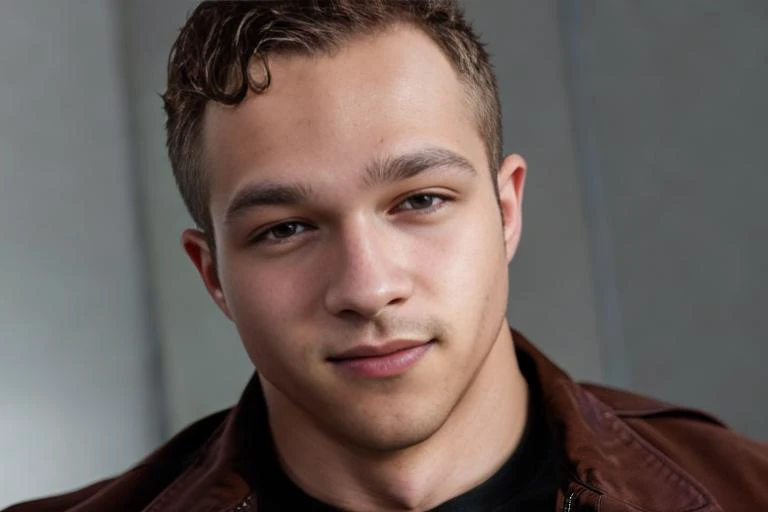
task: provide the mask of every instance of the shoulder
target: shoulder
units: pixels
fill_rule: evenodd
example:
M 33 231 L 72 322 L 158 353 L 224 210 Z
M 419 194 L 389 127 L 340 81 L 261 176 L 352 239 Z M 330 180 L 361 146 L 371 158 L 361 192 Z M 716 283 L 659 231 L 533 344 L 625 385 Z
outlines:
M 728 509 L 728 505 L 736 507 L 751 503 L 768 503 L 768 445 L 745 437 L 728 428 L 723 422 L 710 414 L 696 409 L 679 406 L 640 395 L 607 387 L 582 383 L 581 387 L 593 395 L 613 410 L 616 416 L 632 429 L 648 444 L 648 448 L 658 452 L 670 459 L 704 486 Z
M 208 445 L 217 439 L 229 410 L 224 410 L 206 417 L 188 426 L 132 468 L 118 476 L 97 482 L 78 490 L 66 494 L 39 499 L 12 506 L 1 512 L 63 512 L 75 509 L 87 512 L 99 510 L 125 511 L 142 509 L 183 471 L 198 458 Z
M 624 419 L 637 418 L 642 418 L 646 419 L 669 416 L 684 420 L 695 421 L 727 428 L 723 422 L 713 415 L 698 409 L 681 406 L 639 394 L 607 386 L 590 383 L 579 383 L 580 387 L 592 394 L 612 409 L 616 415 Z

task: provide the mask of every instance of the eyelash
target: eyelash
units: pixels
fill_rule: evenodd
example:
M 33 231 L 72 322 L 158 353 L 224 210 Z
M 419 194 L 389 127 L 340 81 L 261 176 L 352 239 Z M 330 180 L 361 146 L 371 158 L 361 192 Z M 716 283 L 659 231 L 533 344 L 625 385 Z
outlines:
M 282 227 L 291 226 L 300 226 L 302 230 L 298 235 L 302 233 L 312 226 L 308 224 L 300 221 L 289 221 L 276 224 L 258 232 L 255 236 L 250 239 L 249 243 L 250 245 L 263 244 L 277 245 L 288 242 L 297 235 L 296 233 L 282 238 L 268 238 L 270 234 L 274 234 L 275 230 Z
M 438 210 L 451 200 L 448 196 L 442 194 L 423 192 L 424 193 L 411 194 L 400 201 L 396 206 L 401 212 L 408 212 L 413 214 L 424 215 L 432 213 Z M 263 244 L 277 245 L 288 242 L 297 235 L 295 234 L 282 238 L 272 239 L 266 238 L 278 228 L 295 225 L 304 228 L 298 234 L 303 233 L 313 226 L 300 221 L 288 221 L 276 224 L 260 231 L 256 235 L 249 240 L 251 245 L 265 243 Z M 398 208 L 403 204 L 416 198 L 424 198 L 426 197 L 431 198 L 434 203 L 425 208 Z
M 425 192 L 423 193 L 411 194 L 398 203 L 399 206 L 415 198 L 422 198 L 426 197 L 440 201 L 436 204 L 433 204 L 426 208 L 418 208 L 404 209 L 401 211 L 407 211 L 422 214 L 426 214 L 431 213 L 442 207 L 449 199 L 447 196 L 440 194 Z

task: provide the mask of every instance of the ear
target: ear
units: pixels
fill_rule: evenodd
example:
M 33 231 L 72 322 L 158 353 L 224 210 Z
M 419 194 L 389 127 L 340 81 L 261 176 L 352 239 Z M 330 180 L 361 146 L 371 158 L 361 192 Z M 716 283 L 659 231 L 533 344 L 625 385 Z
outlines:
M 499 196 L 499 202 L 502 215 L 504 237 L 507 262 L 511 261 L 517 249 L 520 240 L 522 228 L 522 205 L 526 168 L 526 161 L 519 155 L 513 154 L 506 157 L 501 164 L 497 177 L 497 184 Z
M 207 290 L 214 301 L 228 318 L 232 320 L 222 289 L 213 255 L 203 232 L 195 229 L 187 229 L 182 234 L 181 241 L 184 249 L 200 275 Z

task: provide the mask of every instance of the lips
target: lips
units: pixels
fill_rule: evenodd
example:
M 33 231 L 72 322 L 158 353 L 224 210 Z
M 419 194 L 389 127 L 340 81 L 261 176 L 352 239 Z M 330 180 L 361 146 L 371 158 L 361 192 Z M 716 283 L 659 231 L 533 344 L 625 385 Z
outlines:
M 379 345 L 359 345 L 328 359 L 342 370 L 363 377 L 391 377 L 404 373 L 413 366 L 427 354 L 434 345 L 434 340 L 425 341 L 415 340 L 396 340 Z
M 428 343 L 428 342 L 416 340 L 395 340 L 379 345 L 361 345 L 348 350 L 330 358 L 333 361 L 357 358 L 372 357 L 389 355 L 402 350 L 406 350 L 412 348 Z

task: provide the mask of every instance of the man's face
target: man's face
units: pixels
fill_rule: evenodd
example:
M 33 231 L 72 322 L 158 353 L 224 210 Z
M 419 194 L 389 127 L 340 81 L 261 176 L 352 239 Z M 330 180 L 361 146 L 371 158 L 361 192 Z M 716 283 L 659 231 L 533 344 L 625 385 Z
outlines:
M 270 56 L 271 86 L 264 95 L 251 95 L 237 108 L 209 105 L 204 126 L 205 167 L 211 178 L 211 209 L 217 246 L 217 270 L 199 233 L 186 232 L 185 245 L 217 303 L 235 323 L 249 355 L 261 375 L 270 410 L 286 410 L 338 440 L 371 449 L 397 449 L 425 440 L 442 426 L 480 373 L 495 342 L 503 336 L 507 293 L 507 264 L 517 244 L 523 160 L 507 158 L 500 174 L 500 198 L 505 224 L 496 198 L 485 152 L 466 94 L 448 60 L 427 36 L 413 29 L 401 28 L 353 42 L 331 57 Z

